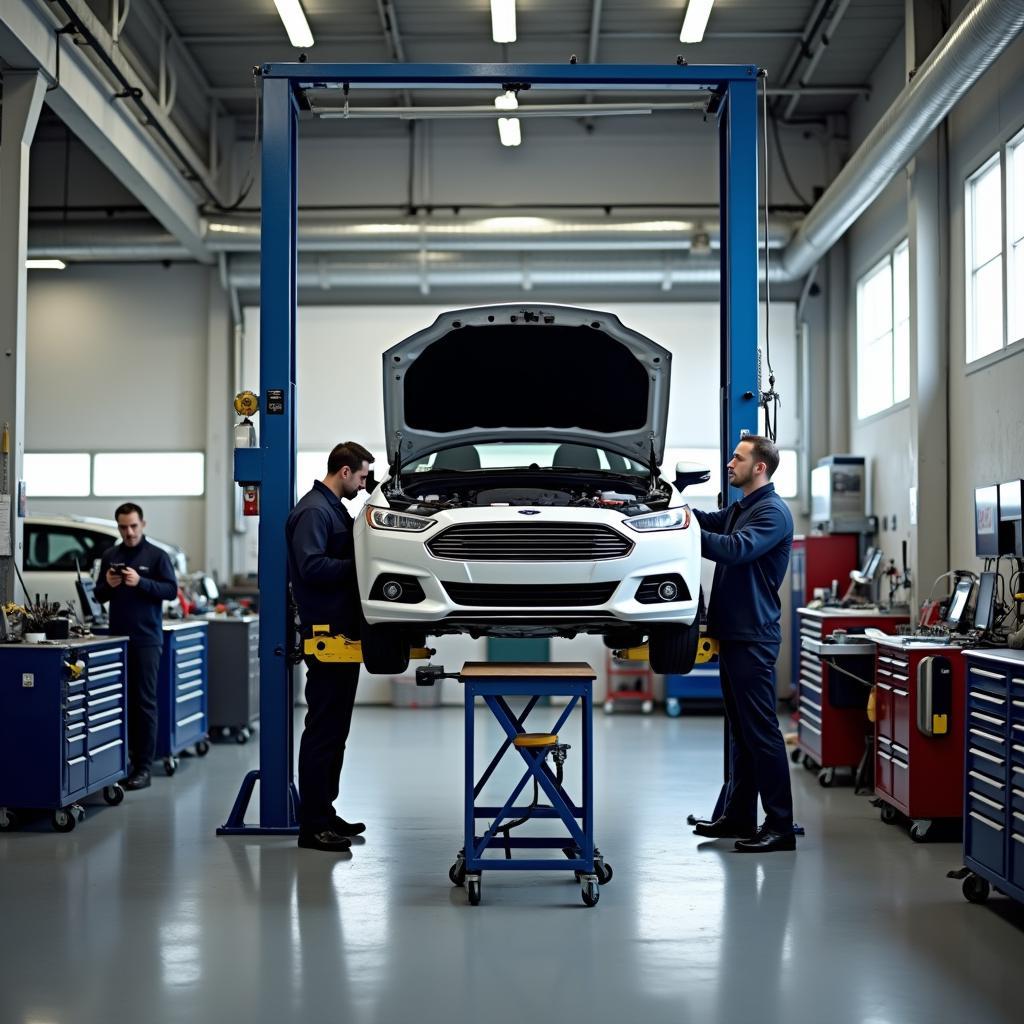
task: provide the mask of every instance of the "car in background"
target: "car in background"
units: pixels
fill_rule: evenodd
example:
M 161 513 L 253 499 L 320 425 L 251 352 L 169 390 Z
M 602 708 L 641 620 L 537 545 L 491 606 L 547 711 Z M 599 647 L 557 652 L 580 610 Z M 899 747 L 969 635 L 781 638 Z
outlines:
M 79 601 L 75 586 L 79 569 L 83 577 L 93 577 L 103 552 L 121 541 L 115 520 L 67 515 L 29 515 L 24 522 L 23 575 L 32 600 L 38 596 L 63 605 L 70 601 L 80 611 Z M 187 573 L 187 559 L 184 551 L 178 546 L 157 540 L 147 534 L 147 539 L 168 554 L 179 578 Z
M 565 306 L 498 305 L 453 311 L 384 353 L 384 408 L 389 468 L 386 477 L 373 491 L 354 527 L 358 583 L 365 623 L 361 635 L 364 664 L 370 672 L 394 674 L 405 670 L 410 650 L 427 636 L 462 632 L 472 636 L 545 637 L 601 634 L 609 647 L 630 647 L 648 639 L 651 666 L 656 672 L 689 673 L 698 649 L 701 602 L 701 529 L 680 494 L 684 486 L 708 479 L 708 470 L 681 463 L 671 481 L 662 475 L 672 353 L 604 312 Z

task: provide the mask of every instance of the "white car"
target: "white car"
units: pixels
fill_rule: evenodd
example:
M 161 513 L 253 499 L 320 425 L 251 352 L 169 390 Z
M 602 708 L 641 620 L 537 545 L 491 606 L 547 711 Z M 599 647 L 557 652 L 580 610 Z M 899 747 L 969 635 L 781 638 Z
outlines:
M 707 469 L 679 464 L 674 484 L 661 476 L 672 356 L 664 347 L 627 328 L 612 314 L 565 306 L 499 305 L 452 311 L 383 354 L 388 475 L 372 493 L 354 527 L 358 582 L 365 621 L 362 637 L 364 663 L 370 672 L 394 674 L 407 668 L 410 645 L 428 634 L 522 637 L 602 634 L 610 648 L 648 641 L 654 671 L 684 673 L 693 667 L 699 634 L 701 549 L 700 528 L 680 495 L 683 486 L 708 478 Z
M 63 605 L 70 601 L 78 609 L 79 601 L 75 585 L 79 569 L 83 577 L 92 577 L 103 552 L 121 541 L 116 521 L 97 518 L 66 515 L 29 515 L 24 522 L 24 541 L 23 576 L 32 599 L 38 596 Z M 186 553 L 179 547 L 147 536 L 148 540 L 167 553 L 179 577 L 187 573 Z

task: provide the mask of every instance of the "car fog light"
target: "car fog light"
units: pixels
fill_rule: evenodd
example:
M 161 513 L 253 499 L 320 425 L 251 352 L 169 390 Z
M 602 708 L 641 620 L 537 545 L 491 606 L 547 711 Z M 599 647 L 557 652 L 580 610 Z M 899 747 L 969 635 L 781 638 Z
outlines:
M 667 602 L 675 600 L 678 594 L 678 588 L 675 583 L 668 581 L 664 581 L 658 588 L 657 592 L 660 599 Z
M 401 584 L 396 581 L 388 581 L 383 587 L 383 595 L 387 600 L 392 601 L 398 600 L 402 596 L 403 588 Z

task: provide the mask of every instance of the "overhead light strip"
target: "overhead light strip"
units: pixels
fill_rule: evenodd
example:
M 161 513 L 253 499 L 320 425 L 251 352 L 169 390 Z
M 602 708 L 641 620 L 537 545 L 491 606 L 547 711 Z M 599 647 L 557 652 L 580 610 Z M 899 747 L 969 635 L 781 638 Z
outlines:
M 687 43 L 697 43 L 702 41 L 712 8 L 714 0 L 688 0 L 680 37 L 680 42 Z
M 294 47 L 301 49 L 306 49 L 314 46 L 314 40 L 305 14 L 299 0 L 273 0 L 286 30 L 289 40 Z
M 497 122 L 500 142 L 503 146 L 512 147 L 521 145 L 521 129 L 519 119 L 515 117 L 499 117 Z M 495 107 L 499 110 L 506 111 L 517 110 L 519 105 L 516 93 L 512 91 L 507 91 L 498 96 L 494 100 Z
M 517 37 L 516 26 L 516 13 L 515 0 L 491 0 L 492 37 L 496 43 L 514 43 Z
M 27 270 L 38 270 L 42 269 L 51 270 L 62 270 L 67 268 L 65 262 L 59 259 L 27 259 L 25 265 Z

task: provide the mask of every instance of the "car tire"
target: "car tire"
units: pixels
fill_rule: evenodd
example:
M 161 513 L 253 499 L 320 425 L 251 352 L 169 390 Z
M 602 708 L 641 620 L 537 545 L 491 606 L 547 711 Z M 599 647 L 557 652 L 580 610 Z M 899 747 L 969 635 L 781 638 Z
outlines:
M 361 629 L 361 640 L 363 664 L 369 673 L 383 675 L 399 675 L 407 670 L 410 657 L 410 645 L 408 635 L 401 627 L 389 625 L 371 625 L 364 623 Z
M 649 642 L 649 663 L 652 670 L 659 674 L 688 674 L 695 664 L 700 633 L 699 620 L 695 619 L 694 623 L 690 626 L 679 624 L 664 624 L 650 627 Z

